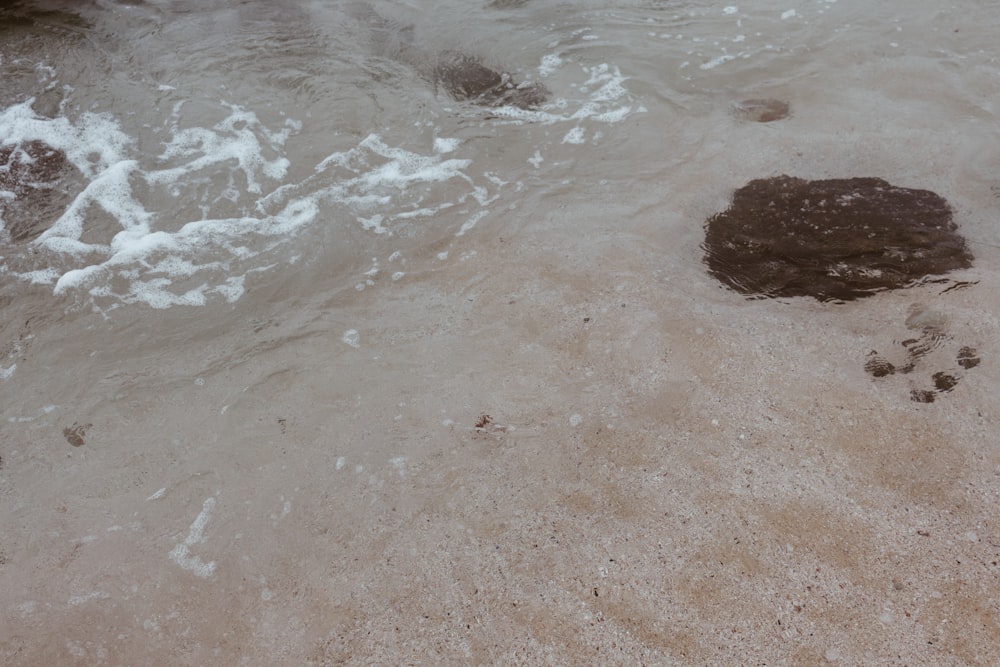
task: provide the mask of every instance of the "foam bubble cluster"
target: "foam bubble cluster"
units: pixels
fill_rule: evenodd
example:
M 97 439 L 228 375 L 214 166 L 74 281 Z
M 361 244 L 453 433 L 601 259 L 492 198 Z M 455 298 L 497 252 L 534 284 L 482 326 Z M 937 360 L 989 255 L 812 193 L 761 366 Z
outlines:
M 225 118 L 210 127 L 180 127 L 180 105 L 174 110 L 169 137 L 160 153 L 145 163 L 116 121 L 106 114 L 84 114 L 75 120 L 42 117 L 33 112 L 30 101 L 0 112 L 0 135 L 7 142 L 41 141 L 62 151 L 87 179 L 64 212 L 31 244 L 43 265 L 27 269 L 0 264 L 0 270 L 36 284 L 50 284 L 57 295 L 72 295 L 105 311 L 129 303 L 142 303 L 155 308 L 204 304 L 216 297 L 232 303 L 244 294 L 247 275 L 272 268 L 266 257 L 331 207 L 348 212 L 362 228 L 376 234 L 391 234 L 395 223 L 426 217 L 467 200 L 479 208 L 497 197 L 490 187 L 477 185 L 464 172 L 471 160 L 444 157 L 459 148 L 458 139 L 436 138 L 428 155 L 387 145 L 376 133 L 368 136 L 352 149 L 331 154 L 315 167 L 315 174 L 297 183 L 284 183 L 290 164 L 283 151 L 287 139 L 301 128 L 290 120 L 279 130 L 270 130 L 253 112 L 235 105 L 224 105 Z M 461 185 L 450 199 L 435 190 L 437 184 L 451 181 Z M 237 210 L 239 215 L 216 215 L 219 210 Z M 197 213 L 185 221 L 177 215 Z
M 89 113 L 51 118 L 36 114 L 31 100 L 0 111 L 0 147 L 39 142 L 61 152 L 83 177 L 75 184 L 64 184 L 68 206 L 60 203 L 26 242 L 30 246 L 0 259 L 0 272 L 35 284 L 50 285 L 55 295 L 66 295 L 104 312 L 127 304 L 143 304 L 155 308 L 202 305 L 218 299 L 233 303 L 245 293 L 248 276 L 289 262 L 287 246 L 304 229 L 330 219 L 352 223 L 367 234 L 387 238 L 422 221 L 438 220 L 446 210 L 460 237 L 486 218 L 506 186 L 523 187 L 515 178 L 489 172 L 470 176 L 471 159 L 462 156 L 462 139 L 447 137 L 416 137 L 423 150 L 387 144 L 378 132 L 369 134 L 353 147 L 331 153 L 305 178 L 289 180 L 292 165 L 285 144 L 302 130 L 301 123 L 285 118 L 276 129 L 245 107 L 220 102 L 215 123 L 184 123 L 185 104 L 179 101 L 162 121 L 163 140 L 157 151 L 144 153 L 110 113 Z M 537 73 L 568 80 L 561 89 L 570 93 L 537 110 L 505 106 L 490 108 L 491 123 L 564 124 L 561 143 L 571 146 L 596 143 L 604 134 L 592 124 L 614 124 L 644 109 L 630 96 L 619 68 L 606 64 L 581 66 L 553 52 L 542 59 Z M 544 160 L 544 141 L 529 160 L 538 169 Z M 401 280 L 406 272 L 395 271 L 391 280 Z

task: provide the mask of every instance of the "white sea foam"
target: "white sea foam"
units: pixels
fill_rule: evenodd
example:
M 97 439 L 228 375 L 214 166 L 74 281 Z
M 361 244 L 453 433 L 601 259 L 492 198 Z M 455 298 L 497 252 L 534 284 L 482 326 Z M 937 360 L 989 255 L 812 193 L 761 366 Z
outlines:
M 540 77 L 546 77 L 555 73 L 563 62 L 562 58 L 557 54 L 554 53 L 543 56 L 537 70 Z
M 190 526 L 188 535 L 183 542 L 178 543 L 168 555 L 176 563 L 183 569 L 190 571 L 200 578 L 208 578 L 214 574 L 216 567 L 215 561 L 205 562 L 197 555 L 192 555 L 190 551 L 191 547 L 206 540 L 203 534 L 215 505 L 215 498 L 209 497 L 204 501 L 202 510 Z
M 89 601 L 97 599 L 109 599 L 111 596 L 107 593 L 103 591 L 96 591 L 85 595 L 69 597 L 68 604 L 70 606 L 77 606 Z
M 577 125 L 582 121 L 588 119 L 604 123 L 617 123 L 632 114 L 642 111 L 624 85 L 628 78 L 621 73 L 620 68 L 604 63 L 591 66 L 581 66 L 564 60 L 556 54 L 549 54 L 543 58 L 539 71 L 542 76 L 551 76 L 563 67 L 577 68 L 586 78 L 573 86 L 585 97 L 573 100 L 563 97 L 557 98 L 539 109 L 523 109 L 511 106 L 504 106 L 493 109 L 490 114 L 507 121 L 522 123 L 527 122 L 549 124 L 572 122 Z
M 456 138 L 434 138 L 434 151 L 442 154 L 452 152 L 457 149 L 460 144 L 460 140 Z
M 428 156 L 388 144 L 372 133 L 352 149 L 331 154 L 316 167 L 315 174 L 298 183 L 282 184 L 290 164 L 283 153 L 285 141 L 301 127 L 289 119 L 279 131 L 270 130 L 250 111 L 235 105 L 222 105 L 225 118 L 208 128 L 179 126 L 183 105 L 177 105 L 170 119 L 170 134 L 161 152 L 146 165 L 134 151 L 133 143 L 108 115 L 84 114 L 74 121 L 37 116 L 28 101 L 0 112 L 0 135 L 6 143 L 39 140 L 65 152 L 88 181 L 64 212 L 33 244 L 50 265 L 17 271 L 4 266 L 5 271 L 34 284 L 52 284 L 55 294 L 73 294 L 109 310 L 122 303 L 143 303 L 154 308 L 204 304 L 214 297 L 233 303 L 243 295 L 247 275 L 279 265 L 254 259 L 286 244 L 298 231 L 314 223 L 325 207 L 347 208 L 363 230 L 390 236 L 396 223 L 430 218 L 455 204 L 488 202 L 496 198 L 497 183 L 475 184 L 465 172 L 471 160 L 443 157 L 461 147 L 458 138 L 436 138 Z M 140 193 L 150 190 L 170 195 L 187 211 L 195 203 L 203 213 L 202 219 L 179 220 L 172 204 L 153 206 Z M 244 201 L 245 215 L 214 217 L 210 214 L 219 205 L 230 208 L 236 201 Z M 451 181 L 462 183 L 459 196 L 446 200 L 435 189 L 435 185 Z M 107 225 L 108 216 L 120 227 L 111 234 L 87 234 L 94 225 Z M 207 194 L 198 188 L 217 181 L 220 185 Z
M 228 105 L 231 114 L 211 128 L 175 128 L 172 138 L 159 157 L 161 162 L 181 161 L 178 166 L 154 171 L 147 174 L 147 180 L 151 183 L 172 183 L 182 176 L 214 165 L 236 160 L 246 180 L 246 190 L 251 193 L 260 194 L 262 177 L 279 181 L 286 174 L 289 162 L 284 156 L 278 156 L 269 160 L 264 158 L 265 147 L 276 151 L 282 147 L 292 131 L 300 129 L 301 125 L 294 121 L 286 121 L 284 130 L 272 132 L 261 123 L 255 114 L 235 105 Z
M 33 244 L 52 254 L 52 266 L 14 274 L 33 283 L 54 284 L 55 294 L 75 292 L 84 297 L 127 302 L 143 302 L 158 309 L 178 304 L 201 305 L 214 293 L 232 302 L 241 296 L 246 274 L 230 275 L 232 265 L 279 244 L 285 234 L 312 219 L 314 212 L 305 207 L 289 207 L 282 217 L 205 218 L 176 227 L 175 210 L 149 210 L 136 194 L 134 184 L 142 180 L 151 188 L 166 184 L 180 192 L 185 178 L 213 168 L 231 169 L 231 162 L 243 176 L 247 192 L 259 192 L 263 181 L 283 178 L 289 162 L 283 157 L 263 158 L 264 151 L 276 153 L 296 126 L 290 121 L 281 132 L 269 132 L 251 112 L 230 105 L 228 117 L 210 129 L 177 129 L 152 166 L 145 168 L 128 155 L 132 142 L 107 115 L 84 114 L 74 123 L 63 117 L 52 119 L 36 116 L 27 103 L 9 108 L 0 115 L 0 135 L 15 141 L 41 140 L 63 151 L 90 181 L 59 218 Z M 83 240 L 94 218 L 111 216 L 121 229 L 107 243 Z M 185 289 L 176 289 L 176 282 L 203 276 Z
M 358 331 L 354 329 L 350 329 L 344 332 L 342 337 L 342 341 L 348 345 L 355 348 L 360 348 L 360 336 Z
M 720 55 L 699 66 L 700 69 L 707 70 L 713 69 L 724 63 L 734 60 L 736 56 L 726 53 Z
M 581 127 L 577 126 L 568 131 L 562 140 L 562 143 L 567 144 L 582 144 L 585 140 L 585 130 Z
M 85 112 L 72 124 L 65 116 L 52 119 L 39 116 L 33 109 L 34 98 L 0 111 L 0 141 L 5 145 L 13 145 L 24 142 L 41 141 L 64 152 L 68 160 L 86 176 L 93 177 L 124 159 L 133 142 L 121 129 L 110 115 Z
M 165 137 L 156 154 L 144 154 L 111 115 L 90 113 L 50 119 L 34 112 L 31 100 L 0 111 L 0 140 L 6 144 L 40 140 L 63 152 L 84 178 L 84 187 L 48 229 L 33 241 L 31 260 L 15 265 L 0 257 L 0 271 L 30 283 L 50 286 L 55 294 L 71 296 L 104 312 L 133 302 L 160 309 L 178 305 L 198 306 L 214 301 L 236 302 L 245 293 L 247 277 L 288 263 L 281 251 L 300 231 L 332 218 L 350 221 L 365 233 L 392 237 L 399 229 L 439 219 L 451 208 L 461 213 L 457 233 L 461 237 L 485 218 L 510 182 L 521 184 L 503 174 L 475 174 L 459 138 L 435 137 L 425 151 L 387 144 L 379 134 L 369 134 L 353 148 L 331 153 L 306 178 L 287 183 L 291 165 L 284 144 L 302 128 L 299 122 L 285 119 L 276 130 L 243 106 L 219 103 L 219 121 L 206 127 L 185 125 L 183 103 L 177 103 L 164 122 Z M 604 135 L 591 124 L 614 124 L 643 111 L 623 85 L 628 79 L 613 65 L 583 66 L 557 52 L 543 57 L 538 75 L 577 80 L 578 96 L 557 99 L 537 111 L 503 107 L 491 110 L 492 123 L 566 123 L 563 140 L 567 145 L 597 143 Z M 537 170 L 545 159 L 539 145 L 527 159 Z M 394 271 L 389 279 L 398 281 L 406 272 Z M 376 284 L 370 276 L 358 289 Z
M 460 228 L 456 233 L 456 236 L 462 236 L 467 232 L 475 227 L 478 223 L 481 220 L 488 214 L 488 210 L 482 210 L 474 214 L 464 222 Z
M 347 208 L 363 229 L 381 235 L 392 235 L 394 223 L 420 218 L 431 218 L 441 211 L 485 191 L 485 186 L 476 186 L 464 170 L 472 163 L 469 159 L 444 159 L 442 155 L 456 150 L 459 144 L 455 139 L 439 139 L 435 141 L 435 152 L 428 156 L 386 144 L 378 134 L 370 134 L 353 149 L 331 154 L 316 166 L 314 175 L 298 183 L 285 185 L 259 201 L 258 210 L 263 213 L 279 210 L 278 217 L 285 215 L 289 207 L 306 207 L 314 212 L 322 204 L 336 203 Z M 456 180 L 467 182 L 472 188 L 455 200 L 428 202 L 438 195 L 432 185 Z

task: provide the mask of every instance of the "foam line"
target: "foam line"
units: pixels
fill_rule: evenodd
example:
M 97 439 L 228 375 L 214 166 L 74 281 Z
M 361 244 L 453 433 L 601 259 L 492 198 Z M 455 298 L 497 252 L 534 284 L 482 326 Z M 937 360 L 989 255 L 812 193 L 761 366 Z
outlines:
M 182 542 L 177 544 L 168 556 L 183 569 L 191 572 L 196 576 L 202 578 L 209 578 L 214 574 L 216 567 L 215 561 L 205 562 L 199 557 L 190 553 L 190 547 L 205 541 L 203 534 L 215 505 L 215 498 L 209 497 L 204 501 L 202 510 L 191 525 L 186 539 Z

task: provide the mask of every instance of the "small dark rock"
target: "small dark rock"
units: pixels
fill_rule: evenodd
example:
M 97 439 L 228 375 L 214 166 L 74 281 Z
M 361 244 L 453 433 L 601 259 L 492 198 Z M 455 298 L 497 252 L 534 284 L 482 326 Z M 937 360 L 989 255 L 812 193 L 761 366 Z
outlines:
M 525 109 L 533 109 L 544 103 L 551 94 L 541 83 L 516 82 L 510 74 L 495 70 L 485 65 L 475 56 L 458 51 L 445 51 L 438 53 L 421 46 L 416 38 L 414 27 L 382 15 L 366 2 L 346 2 L 345 9 L 347 16 L 361 24 L 367 31 L 373 52 L 383 57 L 401 61 L 415 68 L 421 76 L 433 82 L 436 90 L 440 85 L 453 99 L 490 107 L 510 105 Z M 524 4 L 515 0 L 497 0 L 494 6 L 502 9 Z
M 92 424 L 80 424 L 75 421 L 72 425 L 63 429 L 63 434 L 68 443 L 75 447 L 82 447 L 85 443 L 84 437 L 86 434 L 87 429 L 91 428 Z
M 765 123 L 787 118 L 790 114 L 790 107 L 788 103 L 780 100 L 770 99 L 752 99 L 744 100 L 733 105 L 733 115 L 742 120 Z
M 40 141 L 31 141 L 13 146 L 0 146 L 0 190 L 11 194 L 0 198 L 0 216 L 3 220 L 3 228 L 9 240 L 17 243 L 31 241 L 47 229 L 62 214 L 71 197 L 62 185 L 64 177 L 78 172 L 67 159 L 66 154 Z
M 711 274 L 728 286 L 744 294 L 763 297 L 810 296 L 822 301 L 834 300 L 845 301 L 867 296 L 882 290 L 905 287 L 925 277 L 969 267 L 974 259 L 953 221 L 951 208 L 943 198 L 930 191 L 897 187 L 875 177 L 809 181 L 787 176 L 754 180 L 735 192 L 730 208 L 707 220 L 704 259 Z

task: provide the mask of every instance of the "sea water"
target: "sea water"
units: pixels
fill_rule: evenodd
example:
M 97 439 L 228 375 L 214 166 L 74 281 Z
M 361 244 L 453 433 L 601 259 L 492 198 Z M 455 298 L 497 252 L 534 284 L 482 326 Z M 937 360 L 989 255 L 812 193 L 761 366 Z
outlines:
M 731 155 L 733 163 L 750 161 L 748 142 L 790 142 L 787 131 L 726 123 L 726 111 L 746 97 L 767 95 L 788 97 L 797 85 L 796 116 L 848 114 L 865 108 L 889 141 L 911 141 L 919 123 L 884 124 L 897 113 L 915 116 L 935 99 L 927 89 L 949 82 L 968 91 L 964 124 L 989 120 L 991 51 L 962 30 L 969 13 L 927 9 L 877 21 L 849 3 L 821 0 L 790 8 L 758 2 L 752 7 L 660 2 L 528 7 L 375 7 L 427 56 L 458 49 L 554 91 L 541 109 L 483 108 L 451 101 L 420 75 L 420 67 L 384 56 L 386 35 L 355 19 L 349 3 L 219 4 L 147 3 L 33 4 L 10 10 L 3 63 L 9 72 L 0 132 L 8 146 L 36 139 L 64 152 L 79 174 L 69 206 L 31 243 L 4 249 L 5 288 L 16 294 L 18 284 L 45 285 L 83 310 L 106 312 L 127 304 L 156 308 L 237 302 L 252 284 L 315 258 L 317 237 L 337 248 L 360 236 L 365 253 L 384 256 L 443 242 L 461 255 L 461 236 L 480 225 L 501 232 L 506 212 L 541 192 L 582 183 L 634 182 L 651 170 L 671 168 L 701 174 L 699 150 Z M 954 121 L 942 129 L 961 144 L 963 161 L 988 160 Z M 819 160 L 799 152 L 754 168 L 762 176 Z M 924 101 L 901 111 L 881 102 L 894 86 Z M 863 156 L 828 156 L 813 171 L 846 171 Z M 913 64 L 933 59 L 938 76 L 926 82 Z M 939 42 L 918 49 L 921 30 L 940 36 Z M 851 47 L 876 31 L 866 54 Z M 847 64 L 854 64 L 852 87 L 842 78 Z M 706 116 L 716 129 L 701 132 Z M 629 150 L 640 140 L 647 154 Z
M 994 7 L 979 0 L 868 3 L 852 0 L 497 2 L 325 1 L 49 0 L 0 6 L 0 145 L 12 149 L 39 141 L 65 154 L 66 166 L 43 211 L 15 209 L 16 192 L 0 192 L 0 494 L 7 508 L 0 535 L 5 664 L 125 664 L 184 654 L 181 662 L 334 664 L 366 653 L 387 664 L 427 655 L 421 615 L 452 660 L 577 662 L 587 646 L 627 645 L 630 657 L 705 664 L 751 653 L 773 660 L 789 656 L 751 621 L 767 614 L 761 601 L 732 616 L 718 611 L 718 599 L 751 594 L 735 583 L 712 602 L 685 585 L 646 605 L 647 591 L 623 598 L 647 620 L 632 623 L 595 604 L 610 566 L 598 543 L 637 541 L 636 571 L 658 572 L 650 554 L 670 540 L 656 532 L 664 516 L 710 517 L 675 525 L 667 570 L 686 580 L 727 520 L 711 517 L 743 508 L 746 470 L 764 470 L 766 502 L 817 499 L 800 512 L 876 536 L 906 521 L 899 497 L 912 499 L 927 524 L 963 487 L 973 500 L 940 534 L 997 534 L 984 524 L 997 454 L 985 435 L 998 412 L 991 356 L 996 354 L 1000 68 Z M 976 260 L 951 292 L 933 284 L 837 307 L 799 299 L 751 302 L 716 283 L 702 263 L 703 224 L 748 180 L 782 174 L 811 178 L 878 177 L 945 196 Z M 436 57 L 460 52 L 551 93 L 536 109 L 452 100 L 431 74 Z M 864 615 L 868 649 L 833 620 L 859 595 L 816 622 L 823 631 L 804 643 L 813 656 L 918 655 L 927 642 L 877 630 L 900 611 Z M 906 356 L 907 315 L 916 305 L 945 323 L 912 374 L 875 380 L 863 371 L 867 354 Z M 812 529 L 763 510 L 745 519 L 782 548 L 761 556 L 765 577 L 803 565 L 788 546 Z M 868 555 L 855 564 L 815 536 L 804 538 L 819 570 L 834 560 L 848 579 L 886 556 L 875 537 L 851 549 Z M 910 392 L 933 388 L 932 373 L 953 369 L 958 348 L 977 348 L 983 366 L 955 371 L 960 383 L 930 406 L 909 402 Z M 500 612 L 521 596 L 534 611 L 588 634 L 566 644 L 537 622 Z M 577 529 L 550 558 L 538 560 L 519 544 L 555 544 L 534 516 Z M 746 99 L 787 101 L 789 117 L 760 124 L 737 113 Z M 686 640 L 656 640 L 656 604 L 667 605 Z M 753 646 L 740 650 L 704 638 L 738 624 Z M 995 639 L 952 634 L 952 651 L 996 648 Z M 900 550 L 929 562 L 949 550 L 943 540 L 928 553 Z M 977 537 L 967 548 L 987 563 L 989 546 Z M 589 573 L 578 600 L 571 579 L 579 567 Z M 26 219 L 36 232 L 17 240 L 10 231 Z M 462 608 L 468 623 L 447 621 L 443 610 Z M 654 521 L 632 506 L 667 507 Z M 464 636 L 475 618 L 487 620 L 479 636 Z M 945 584 L 930 582 L 918 590 L 927 600 Z

